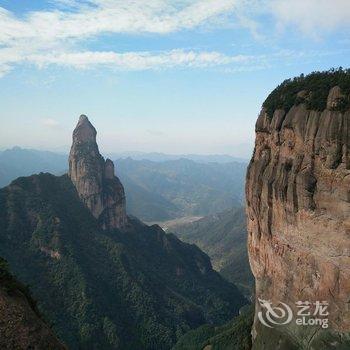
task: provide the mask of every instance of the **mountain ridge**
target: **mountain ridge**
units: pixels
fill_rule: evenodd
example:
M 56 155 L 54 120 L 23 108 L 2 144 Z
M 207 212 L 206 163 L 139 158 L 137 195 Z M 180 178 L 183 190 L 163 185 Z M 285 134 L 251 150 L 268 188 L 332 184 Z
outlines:
M 182 334 L 205 323 L 222 324 L 238 314 L 238 309 L 247 302 L 234 285 L 224 280 L 212 267 L 208 256 L 193 245 L 183 243 L 173 235 L 167 234 L 157 225 L 149 226 L 129 216 L 127 226 L 120 228 L 109 227 L 105 229 L 86 204 L 82 201 L 76 188 L 67 175 L 58 177 L 45 173 L 19 178 L 0 190 L 0 255 L 6 258 L 15 274 L 25 283 L 29 284 L 40 309 L 49 320 L 53 322 L 55 331 L 72 349 L 84 348 L 133 350 L 138 349 L 170 349 Z M 77 163 L 84 164 L 77 159 Z

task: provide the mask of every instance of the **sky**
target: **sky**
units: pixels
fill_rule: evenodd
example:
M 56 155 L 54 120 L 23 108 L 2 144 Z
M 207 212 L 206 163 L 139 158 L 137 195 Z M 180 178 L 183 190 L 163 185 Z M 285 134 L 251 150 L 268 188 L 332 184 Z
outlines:
M 249 157 L 254 140 L 254 125 L 264 99 L 281 81 L 301 74 L 333 67 L 349 67 L 350 47 L 350 1 L 345 0 L 121 0 L 0 0 L 0 149 L 16 146 L 68 152 L 71 141 L 71 135 L 80 114 L 86 114 L 97 129 L 100 148 L 103 152 L 143 151 L 148 152 L 214 154 L 228 154 L 240 157 Z

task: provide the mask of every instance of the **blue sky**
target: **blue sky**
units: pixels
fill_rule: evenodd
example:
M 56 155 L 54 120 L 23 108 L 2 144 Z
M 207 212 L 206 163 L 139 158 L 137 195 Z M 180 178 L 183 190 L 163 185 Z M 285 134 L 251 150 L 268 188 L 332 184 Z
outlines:
M 197 153 L 204 154 L 223 153 L 246 157 L 250 154 L 254 136 L 254 124 L 261 105 L 269 92 L 284 79 L 303 73 L 340 66 L 349 67 L 350 40 L 350 2 L 346 0 L 294 0 L 171 0 L 84 0 L 36 1 L 0 0 L 0 120 L 0 149 L 18 145 L 26 147 L 56 150 L 68 150 L 71 140 L 71 133 L 80 114 L 86 113 L 97 129 L 100 147 L 105 152 L 140 151 L 153 151 L 169 153 Z

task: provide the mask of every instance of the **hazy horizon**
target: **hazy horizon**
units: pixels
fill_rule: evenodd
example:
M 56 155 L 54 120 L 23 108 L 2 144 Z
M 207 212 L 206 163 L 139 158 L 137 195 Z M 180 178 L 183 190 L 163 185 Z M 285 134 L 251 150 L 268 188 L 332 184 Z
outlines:
M 148 152 L 137 150 L 116 151 L 100 150 L 101 154 L 105 157 L 110 157 L 112 154 L 116 157 L 121 157 L 125 158 L 130 156 L 131 158 L 135 157 L 139 158 L 143 156 L 153 156 L 160 155 L 158 156 L 181 157 L 197 157 L 230 157 L 237 160 L 248 161 L 252 153 L 253 149 L 253 144 L 251 149 L 247 148 L 246 152 L 247 156 L 242 156 L 234 154 L 224 153 L 167 153 L 159 151 L 152 151 Z M 69 155 L 70 150 L 70 146 L 53 148 L 38 148 L 24 147 L 20 145 L 14 145 L 9 147 L 0 147 L 0 152 L 11 151 L 16 149 L 32 151 L 50 152 L 62 155 Z

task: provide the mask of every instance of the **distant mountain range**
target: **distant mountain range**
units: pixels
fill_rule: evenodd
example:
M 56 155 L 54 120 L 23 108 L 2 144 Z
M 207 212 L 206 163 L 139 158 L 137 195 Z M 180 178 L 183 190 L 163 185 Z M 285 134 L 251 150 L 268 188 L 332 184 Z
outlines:
M 118 159 L 131 158 L 135 160 L 148 160 L 158 162 L 183 159 L 194 160 L 192 161 L 203 163 L 208 163 L 212 162 L 217 163 L 222 163 L 237 162 L 248 163 L 248 159 L 244 158 L 236 157 L 230 155 L 222 154 L 205 155 L 195 154 L 177 154 L 179 155 L 161 153 L 155 152 L 122 152 L 118 153 L 110 153 L 106 155 L 112 159 Z
M 153 154 L 158 156 L 158 161 L 145 160 L 137 160 L 130 158 L 115 160 L 116 172 L 124 184 L 127 200 L 127 209 L 128 213 L 148 222 L 162 221 L 185 216 L 204 216 L 233 207 L 242 205 L 244 182 L 247 163 L 234 161 L 226 162 L 222 161 L 231 159 L 230 156 L 192 156 L 203 160 L 202 162 L 184 158 L 169 160 L 165 157 L 176 157 L 162 154 Z M 12 149 L 0 152 L 0 187 L 6 186 L 13 180 L 21 176 L 26 176 L 41 172 L 49 172 L 55 175 L 60 175 L 67 172 L 67 155 L 52 152 L 24 149 L 16 147 Z M 205 159 L 215 159 L 219 162 L 204 162 Z
M 67 170 L 67 155 L 46 151 L 29 149 L 25 149 L 18 147 L 13 147 L 15 148 L 5 150 L 0 153 L 0 188 L 5 186 L 18 177 L 22 176 L 26 176 L 41 172 L 49 172 L 56 175 L 65 173 Z
M 146 221 L 159 221 L 186 216 L 204 216 L 236 206 L 240 206 L 244 197 L 243 193 L 246 164 L 237 162 L 223 163 L 199 163 L 186 159 L 159 162 L 155 162 L 147 160 L 137 161 L 128 158 L 116 160 L 116 172 L 124 184 L 128 200 L 127 209 L 129 213 Z

